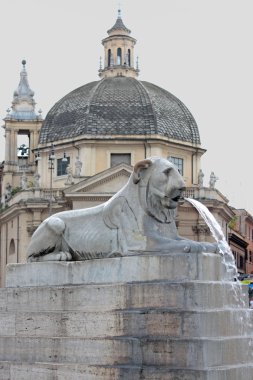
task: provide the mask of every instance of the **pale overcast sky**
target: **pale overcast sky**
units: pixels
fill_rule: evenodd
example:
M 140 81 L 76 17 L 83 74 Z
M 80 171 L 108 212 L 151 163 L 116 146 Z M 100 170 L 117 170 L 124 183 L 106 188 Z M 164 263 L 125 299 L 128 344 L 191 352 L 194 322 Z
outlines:
M 251 192 L 252 178 L 252 144 L 253 114 L 252 110 L 253 66 L 252 40 L 253 36 L 253 0 L 121 0 L 122 19 L 137 40 L 135 51 L 140 63 L 140 80 L 146 80 L 164 88 L 182 100 L 192 113 L 198 124 L 202 145 L 207 151 L 202 159 L 202 168 L 205 174 L 204 183 L 207 187 L 211 170 L 219 177 L 216 186 L 230 201 L 231 206 L 242 208 L 253 214 L 253 196 Z M 119 1 L 110 0 L 0 0 L 1 69 L 0 74 L 0 115 L 2 120 L 5 116 L 7 108 L 11 106 L 13 91 L 17 88 L 22 59 L 26 59 L 29 83 L 35 94 L 38 109 L 43 109 L 43 117 L 56 102 L 70 91 L 84 84 L 98 79 L 99 57 L 103 55 L 102 39 L 107 36 L 106 32 L 116 21 Z M 0 160 L 4 160 L 4 132 L 1 127 L 0 136 Z

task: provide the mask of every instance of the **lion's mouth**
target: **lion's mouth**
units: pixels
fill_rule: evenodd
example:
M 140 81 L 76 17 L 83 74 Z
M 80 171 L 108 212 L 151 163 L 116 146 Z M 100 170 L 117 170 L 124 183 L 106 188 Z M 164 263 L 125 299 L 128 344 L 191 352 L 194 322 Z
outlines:
M 184 198 L 180 195 L 177 196 L 171 199 L 175 202 L 184 201 Z
M 164 207 L 169 208 L 174 208 L 178 205 L 176 204 L 183 204 L 184 202 L 184 197 L 181 197 L 183 196 L 179 194 L 176 196 L 172 197 L 168 196 L 164 196 L 162 203 Z

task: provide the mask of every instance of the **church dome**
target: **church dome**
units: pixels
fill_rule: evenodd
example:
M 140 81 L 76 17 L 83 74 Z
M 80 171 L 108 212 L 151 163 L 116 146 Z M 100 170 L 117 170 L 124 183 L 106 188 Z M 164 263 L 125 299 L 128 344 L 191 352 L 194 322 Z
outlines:
M 170 139 L 195 144 L 200 144 L 200 138 L 197 125 L 192 115 L 185 105 L 177 98 L 167 91 L 151 83 L 133 78 L 122 76 L 116 76 L 89 83 L 71 92 L 56 103 L 48 113 L 45 119 L 41 130 L 39 144 L 53 142 L 65 139 L 87 138 L 106 139 L 118 136 L 141 136 L 150 137 L 157 135 Z

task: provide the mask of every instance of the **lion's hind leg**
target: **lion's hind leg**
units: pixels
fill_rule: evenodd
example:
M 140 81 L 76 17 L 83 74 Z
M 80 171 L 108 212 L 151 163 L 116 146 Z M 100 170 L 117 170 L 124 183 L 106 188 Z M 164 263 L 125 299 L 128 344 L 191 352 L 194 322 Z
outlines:
M 70 252 L 62 247 L 63 235 L 66 227 L 65 222 L 61 219 L 57 217 L 52 216 L 43 222 L 35 232 L 33 236 L 30 244 L 28 248 L 28 262 L 47 261 L 68 261 L 72 260 L 72 256 Z

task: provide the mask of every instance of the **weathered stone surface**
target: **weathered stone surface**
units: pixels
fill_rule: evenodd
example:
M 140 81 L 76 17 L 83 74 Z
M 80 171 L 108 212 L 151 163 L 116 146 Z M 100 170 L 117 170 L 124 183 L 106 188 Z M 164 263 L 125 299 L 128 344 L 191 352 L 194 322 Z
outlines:
M 150 254 L 127 257 L 111 258 L 96 260 L 90 260 L 82 262 L 49 262 L 18 264 L 9 264 L 7 267 L 6 287 L 43 286 L 59 286 L 66 285 L 97 284 L 135 282 L 160 281 L 187 281 L 191 280 L 216 281 L 223 280 L 224 270 L 221 257 L 217 254 L 208 253 L 204 254 L 200 253 L 165 253 L 159 254 Z
M 25 363 L 45 362 L 68 363 L 80 363 L 90 365 L 113 365 L 120 362 L 123 365 L 136 365 L 141 363 L 141 357 L 140 342 L 136 339 L 132 338 L 112 339 L 106 339 L 58 338 L 26 337 L 0 337 L 0 361 L 9 361 Z
M 247 380 L 251 380 L 252 376 L 253 366 L 244 366 L 243 365 L 233 368 L 222 367 L 216 369 L 196 370 L 184 369 L 186 370 L 178 369 L 173 370 L 166 368 L 143 368 L 142 375 L 145 380 L 236 380 L 240 379 Z M 137 378 L 141 380 L 141 377 Z
M 15 336 L 15 330 L 16 332 L 15 323 L 16 317 L 14 313 L 8 312 L 0 312 L 0 335 L 4 335 Z
M 223 266 L 219 255 L 211 254 L 167 254 L 95 260 L 77 263 L 80 267 L 76 269 L 76 263 L 52 263 L 55 268 L 57 282 L 69 285 L 50 286 L 50 277 L 55 282 L 54 272 L 48 273 L 48 263 L 34 263 L 9 267 L 7 282 L 11 286 L 0 290 L 0 379 L 8 380 L 142 380 L 253 380 L 253 334 L 252 321 L 253 311 L 248 308 L 247 290 L 238 283 L 222 280 Z M 44 281 L 44 286 L 36 286 L 36 280 L 31 276 L 37 276 Z M 76 275 L 84 283 L 74 284 Z M 22 287 L 13 287 L 14 284 L 26 284 Z M 119 281 L 122 275 L 125 281 Z M 204 267 L 208 274 L 203 273 Z M 73 284 L 68 284 L 70 278 Z M 28 275 L 26 279 L 21 278 Z
M 182 335 L 183 321 L 183 315 L 163 311 L 159 312 L 128 311 L 126 312 L 86 313 L 79 312 L 51 313 L 18 313 L 14 319 L 12 313 L 5 313 L 4 318 L 0 315 L 0 326 L 5 323 L 8 316 L 11 316 L 8 326 L 9 335 L 37 337 L 35 336 L 46 337 L 54 336 L 61 337 L 71 337 L 94 338 L 121 336 L 159 336 L 178 337 Z M 0 336 L 6 336 L 6 328 L 0 331 Z
M 100 366 L 87 366 L 80 364 L 73 365 L 53 364 L 49 363 L 45 364 L 16 364 L 5 362 L 0 363 L 0 376 L 1 380 L 35 380 L 63 380 L 110 380 L 114 379 L 127 380 L 138 380 L 142 379 L 149 380 L 236 380 L 240 379 L 247 380 L 252 380 L 252 373 L 253 367 L 241 365 L 233 368 L 222 367 L 214 370 L 210 369 L 203 370 L 179 369 L 160 368 L 154 367 L 136 367 L 132 368 L 116 366 L 112 368 Z
M 159 366 L 171 368 L 193 369 L 200 368 L 210 368 L 224 366 L 233 366 L 248 363 L 251 356 L 252 339 L 246 337 L 230 338 L 222 339 L 218 338 L 210 340 L 205 338 L 196 339 L 182 339 L 144 338 L 140 339 L 134 338 L 124 338 L 118 339 L 114 338 L 106 339 L 61 338 L 21 337 L 0 337 L 0 361 L 9 361 L 27 363 L 43 362 L 46 363 L 77 363 L 91 365 L 107 365 L 112 366 L 116 364 L 135 366 Z
M 247 303 L 247 295 L 241 292 L 242 287 L 229 282 L 195 282 L 163 282 L 115 284 L 113 285 L 90 285 L 59 287 L 54 287 L 10 288 L 0 289 L 0 296 L 3 292 L 4 297 L 0 297 L 0 310 L 5 311 L 37 311 L 41 312 L 46 311 L 68 311 L 103 312 L 113 310 L 133 308 L 150 309 L 163 308 L 183 310 L 194 310 L 199 311 L 203 309 L 207 310 L 217 309 L 244 308 Z
M 253 328 L 252 324 L 247 326 L 240 321 L 249 319 L 249 310 L 231 310 L 199 311 L 189 312 L 164 309 L 158 310 L 147 309 L 135 310 L 128 309 L 124 311 L 98 312 L 18 312 L 15 315 L 10 312 L 5 312 L 0 314 L 0 336 L 35 337 L 76 337 L 88 339 L 93 338 L 118 337 L 126 336 L 141 337 L 194 338 L 199 338 L 205 336 L 205 338 L 210 338 L 237 336 L 241 337 L 247 336 L 249 327 Z
M 248 363 L 250 358 L 252 360 L 251 354 L 252 338 L 245 338 L 239 337 L 237 338 L 229 338 L 223 339 L 219 338 L 213 339 L 202 338 L 198 339 L 153 339 L 142 340 L 143 358 L 142 364 L 149 366 L 165 366 L 171 368 L 198 369 L 210 368 L 224 366 L 234 366 Z
M 0 376 L 1 380 L 67 380 L 110 380 L 114 379 L 129 380 L 139 380 L 141 371 L 141 368 L 117 368 L 117 366 L 113 368 L 100 366 L 88 366 L 80 364 L 73 365 L 72 363 L 67 365 L 46 363 L 44 364 L 39 363 L 35 364 L 29 364 L 18 363 L 14 364 L 9 362 L 0 363 Z

